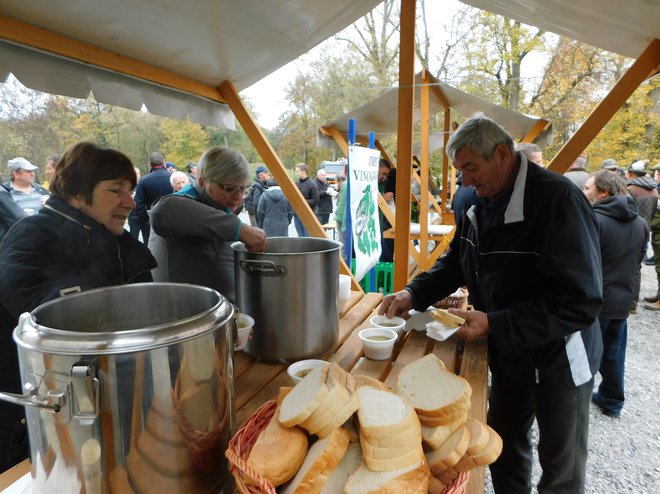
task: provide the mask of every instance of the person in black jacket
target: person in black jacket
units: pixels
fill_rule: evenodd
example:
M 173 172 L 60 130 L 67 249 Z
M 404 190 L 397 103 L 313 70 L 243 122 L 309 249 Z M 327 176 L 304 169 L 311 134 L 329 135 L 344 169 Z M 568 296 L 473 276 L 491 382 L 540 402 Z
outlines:
M 513 138 L 493 120 L 480 115 L 467 120 L 452 136 L 447 145 L 447 153 L 462 174 L 463 184 L 474 188 L 449 249 L 431 270 L 416 277 L 405 289 L 384 298 L 378 312 L 390 315 L 406 315 L 409 309 L 424 310 L 463 285 L 468 285 L 474 310 L 449 310 L 467 321 L 456 334 L 465 340 L 487 337 L 489 365 L 492 377 L 488 421 L 503 439 L 503 453 L 490 468 L 496 493 L 531 492 L 532 448 L 529 432 L 535 417 L 540 428 L 539 459 L 543 471 L 538 487 L 538 492 L 575 493 L 584 491 L 590 400 L 602 353 L 602 344 L 598 316 L 602 303 L 602 276 L 597 224 L 593 210 L 582 192 L 564 177 L 530 163 L 524 155 L 515 151 Z
M 599 322 L 602 334 L 604 348 L 602 361 L 599 369 L 602 379 L 597 391 L 592 395 L 592 400 L 604 414 L 614 417 L 619 416 L 624 404 L 624 372 L 627 336 L 627 320 L 634 293 L 635 273 L 644 255 L 649 232 L 648 226 L 643 218 L 638 214 L 637 207 L 632 197 L 628 195 L 625 183 L 619 176 L 607 170 L 601 170 L 589 176 L 583 191 L 595 211 L 599 227 L 600 247 L 603 277 L 603 306 L 599 315 Z
M 136 239 L 141 230 L 143 233 L 143 244 L 148 245 L 150 229 L 149 212 L 153 203 L 161 197 L 173 193 L 173 188 L 170 181 L 170 172 L 167 170 L 164 156 L 158 152 L 152 152 L 149 159 L 150 169 L 148 174 L 140 179 L 135 192 L 135 196 L 136 208 L 132 215 L 131 219 L 135 226 L 131 225 L 131 232 Z
M 315 184 L 318 190 L 319 200 L 315 210 L 316 215 L 322 225 L 328 223 L 330 215 L 333 210 L 333 202 L 332 198 L 337 195 L 336 191 L 327 183 L 326 177 L 326 173 L 324 169 L 319 169 L 317 172 L 317 177 L 315 180 Z
M 314 211 L 319 201 L 319 196 L 318 189 L 313 181 L 308 178 L 308 166 L 304 163 L 300 163 L 295 166 L 295 171 L 298 178 L 296 184 L 312 211 Z M 294 224 L 299 237 L 309 237 L 309 233 L 298 216 L 294 213 Z
M 151 271 L 156 265 L 156 261 L 147 248 L 124 230 L 124 223 L 135 203 L 131 195 L 136 183 L 136 176 L 132 162 L 122 153 L 108 149 L 102 149 L 91 143 L 78 143 L 68 150 L 59 163 L 50 187 L 51 196 L 37 214 L 25 218 L 14 224 L 0 244 L 0 378 L 0 390 L 22 394 L 16 345 L 11 336 L 20 314 L 31 311 L 44 302 L 57 298 L 66 290 L 78 288 L 84 290 L 119 284 L 152 281 Z M 0 402 L 0 472 L 27 457 L 27 440 L 22 407 Z
M 14 200 L 6 189 L 0 184 L 0 242 L 4 236 L 13 224 L 20 219 L 27 216 L 27 214 Z
M 244 201 L 244 206 L 248 213 L 251 225 L 262 228 L 262 225 L 257 217 L 256 213 L 262 194 L 268 187 L 268 181 L 270 178 L 269 170 L 263 165 L 257 167 L 255 171 L 255 180 L 253 181 Z

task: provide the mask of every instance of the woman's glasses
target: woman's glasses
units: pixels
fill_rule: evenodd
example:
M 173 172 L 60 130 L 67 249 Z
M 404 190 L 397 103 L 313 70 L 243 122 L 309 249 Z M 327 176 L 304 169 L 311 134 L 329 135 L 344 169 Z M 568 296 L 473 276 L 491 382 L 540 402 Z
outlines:
M 250 186 L 244 185 L 245 186 L 231 185 L 227 185 L 216 182 L 215 182 L 217 186 L 218 186 L 228 194 L 232 195 L 233 194 L 237 193 L 244 194 L 247 189 Z

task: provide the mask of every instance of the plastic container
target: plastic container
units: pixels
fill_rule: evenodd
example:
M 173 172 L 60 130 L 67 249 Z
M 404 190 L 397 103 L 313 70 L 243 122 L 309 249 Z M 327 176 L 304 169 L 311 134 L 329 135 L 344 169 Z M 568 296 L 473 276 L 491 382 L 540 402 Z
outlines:
M 358 334 L 363 346 L 365 357 L 374 360 L 386 360 L 391 357 L 395 343 L 398 337 L 397 332 L 391 329 L 381 328 L 368 328 L 360 331 Z
M 376 315 L 369 320 L 373 327 L 385 328 L 394 330 L 399 335 L 402 331 L 406 324 L 406 320 L 400 317 L 389 318 L 385 315 Z
M 249 340 L 249 337 L 255 323 L 254 319 L 250 316 L 246 314 L 240 313 L 237 322 L 237 337 L 234 348 L 234 351 L 238 351 L 243 349 L 246 345 Z
M 301 381 L 310 371 L 319 366 L 324 365 L 328 365 L 327 361 L 316 359 L 306 359 L 294 363 L 288 366 L 287 373 L 291 379 L 294 385 Z

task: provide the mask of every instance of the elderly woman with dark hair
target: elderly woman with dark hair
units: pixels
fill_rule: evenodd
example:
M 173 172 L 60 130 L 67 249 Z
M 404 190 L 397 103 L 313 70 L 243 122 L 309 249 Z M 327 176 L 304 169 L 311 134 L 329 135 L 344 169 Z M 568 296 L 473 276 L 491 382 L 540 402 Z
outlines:
M 203 154 L 197 165 L 197 182 L 187 186 L 174 194 L 160 198 L 152 207 L 150 214 L 152 229 L 148 245 L 158 261 L 159 267 L 154 273 L 154 280 L 159 281 L 193 283 L 215 289 L 232 302 L 235 302 L 234 259 L 231 243 L 240 239 L 250 251 L 263 251 L 266 246 L 266 236 L 264 231 L 241 222 L 236 213 L 242 205 L 245 192 L 250 182 L 250 174 L 247 161 L 240 153 L 228 148 L 212 147 Z
M 124 230 L 124 224 L 131 209 L 135 207 L 131 194 L 136 184 L 136 175 L 131 161 L 122 153 L 108 149 L 102 149 L 91 143 L 84 142 L 75 145 L 66 151 L 58 163 L 50 186 L 51 196 L 37 214 L 22 219 L 13 225 L 0 244 L 0 378 L 0 390 L 21 393 L 16 347 L 10 336 L 21 313 L 32 310 L 42 303 L 56 298 L 69 289 L 83 290 L 119 284 L 152 280 L 150 270 L 156 266 L 155 260 L 146 247 Z M 0 472 L 23 459 L 27 454 L 24 427 L 21 421 L 23 411 L 21 407 L 0 403 Z

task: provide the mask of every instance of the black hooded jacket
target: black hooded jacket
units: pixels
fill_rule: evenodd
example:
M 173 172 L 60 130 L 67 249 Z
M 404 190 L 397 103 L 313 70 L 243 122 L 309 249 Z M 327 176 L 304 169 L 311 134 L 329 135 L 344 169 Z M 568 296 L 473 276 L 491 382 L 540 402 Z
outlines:
M 608 320 L 621 320 L 627 318 L 633 299 L 634 282 L 635 272 L 643 257 L 649 233 L 648 225 L 639 215 L 633 198 L 629 196 L 614 196 L 600 202 L 595 203 L 593 207 L 599 227 L 600 246 L 603 272 L 603 306 L 598 318 Z

